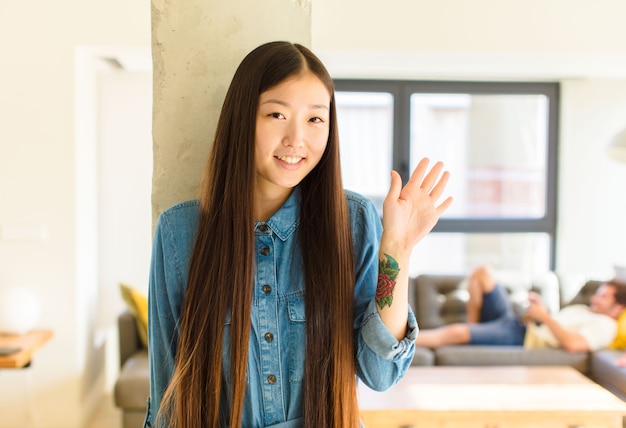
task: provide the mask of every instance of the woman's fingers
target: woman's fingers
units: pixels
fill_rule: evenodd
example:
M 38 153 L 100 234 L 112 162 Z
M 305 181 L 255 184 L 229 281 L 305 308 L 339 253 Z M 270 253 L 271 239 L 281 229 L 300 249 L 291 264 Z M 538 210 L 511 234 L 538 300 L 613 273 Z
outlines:
M 429 198 L 436 213 L 440 215 L 449 208 L 452 202 L 452 197 L 448 197 L 438 205 L 434 204 L 442 195 L 447 185 L 450 175 L 448 171 L 442 172 L 444 166 L 442 162 L 438 162 L 428 171 L 429 162 L 429 158 L 422 158 L 414 170 L 408 181 L 404 187 L 402 185 L 402 180 L 397 171 L 391 170 L 391 184 L 386 198 L 389 202 L 403 200 L 416 200 L 421 199 L 425 196 Z
M 450 176 L 450 173 L 446 170 L 442 175 L 440 179 L 435 184 L 430 191 L 430 195 L 436 200 L 442 195 L 444 191 Z M 443 166 L 443 163 L 439 169 L 439 172 Z
M 398 172 L 392 169 L 391 174 L 391 182 L 388 193 L 386 199 L 393 201 L 398 199 L 402 190 L 402 180 Z
M 422 158 L 410 176 L 408 181 L 405 186 L 410 192 L 412 188 L 422 188 L 423 177 L 426 173 L 429 163 L 429 158 Z
M 437 162 L 431 169 L 423 180 L 420 187 L 422 189 L 427 193 L 431 191 L 437 182 L 439 176 L 443 168 L 443 162 Z M 425 160 L 427 161 L 426 166 L 429 160 Z
M 412 173 L 406 186 L 407 187 L 417 186 L 428 193 L 433 187 L 437 181 L 440 174 L 443 168 L 443 162 L 437 161 L 428 172 L 429 161 L 430 162 L 428 158 L 422 158 Z
M 453 197 L 450 196 L 439 205 L 436 208 L 437 215 L 440 216 L 449 208 L 453 201 Z
M 401 193 L 412 194 L 419 188 L 423 192 L 429 195 L 436 200 L 442 195 L 444 191 L 450 176 L 450 172 L 446 171 L 441 174 L 444 166 L 442 162 L 437 162 L 427 173 L 429 162 L 429 158 L 423 158 L 419 162 Z

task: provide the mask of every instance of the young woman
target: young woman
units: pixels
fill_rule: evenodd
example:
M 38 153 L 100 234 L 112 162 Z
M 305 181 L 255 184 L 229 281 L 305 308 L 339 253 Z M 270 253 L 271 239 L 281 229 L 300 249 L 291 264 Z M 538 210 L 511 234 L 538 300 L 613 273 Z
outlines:
M 251 51 L 239 66 L 226 95 L 198 201 L 185 202 L 168 209 L 160 217 L 155 231 L 149 294 L 151 393 L 145 426 L 192 428 L 201 427 L 359 427 L 356 379 L 379 391 L 390 387 L 401 378 L 412 361 L 417 325 L 408 305 L 408 264 L 412 247 L 430 231 L 452 199 L 437 204 L 449 175 L 439 162 L 428 172 L 428 159 L 421 162 L 404 188 L 396 171 L 383 208 L 383 225 L 370 201 L 342 188 L 333 82 L 319 59 L 303 45 L 272 41 Z

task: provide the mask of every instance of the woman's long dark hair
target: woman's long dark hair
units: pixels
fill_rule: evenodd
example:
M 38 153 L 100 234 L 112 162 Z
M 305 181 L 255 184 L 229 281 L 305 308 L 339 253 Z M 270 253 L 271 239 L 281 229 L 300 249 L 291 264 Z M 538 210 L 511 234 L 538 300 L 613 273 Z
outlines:
M 353 249 L 347 209 L 341 178 L 334 87 L 331 77 L 319 59 L 306 47 L 286 42 L 273 42 L 262 45 L 248 54 L 237 69 L 224 101 L 202 186 L 200 223 L 190 265 L 188 282 L 180 320 L 180 333 L 173 377 L 164 395 L 160 415 L 168 420 L 169 426 L 181 428 L 218 427 L 221 416 L 219 410 L 222 391 L 222 347 L 227 310 L 231 310 L 229 359 L 232 394 L 228 399 L 230 427 L 240 427 L 244 402 L 254 280 L 254 237 L 253 194 L 255 187 L 255 165 L 254 154 L 255 126 L 259 95 L 288 78 L 304 71 L 311 71 L 325 84 L 331 96 L 328 144 L 319 163 L 300 184 L 302 197 L 301 218 L 299 229 L 305 279 L 306 329 L 306 354 L 303 399 L 304 426 L 320 428 L 359 427 L 358 408 L 356 398 L 355 359 L 352 327 L 355 274 Z

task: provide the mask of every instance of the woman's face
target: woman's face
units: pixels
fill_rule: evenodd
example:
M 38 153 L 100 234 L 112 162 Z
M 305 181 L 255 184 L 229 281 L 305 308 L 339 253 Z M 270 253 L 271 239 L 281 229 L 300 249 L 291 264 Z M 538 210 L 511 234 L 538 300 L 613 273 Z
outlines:
M 255 143 L 256 194 L 265 198 L 286 198 L 294 187 L 317 165 L 323 154 L 327 144 L 329 133 L 330 105 L 330 94 L 320 79 L 311 72 L 307 71 L 290 78 L 262 93 L 259 98 L 259 105 L 256 118 Z

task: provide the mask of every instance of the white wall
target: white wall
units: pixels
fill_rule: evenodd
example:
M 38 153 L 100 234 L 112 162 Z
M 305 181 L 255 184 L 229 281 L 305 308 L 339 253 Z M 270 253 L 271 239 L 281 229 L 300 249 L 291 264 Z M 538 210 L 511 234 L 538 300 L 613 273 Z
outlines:
M 78 268 L 91 268 L 89 281 L 97 284 L 96 261 L 79 266 L 79 223 L 93 224 L 93 219 L 78 219 L 77 211 L 77 175 L 78 134 L 91 135 L 93 130 L 81 128 L 77 122 L 77 62 L 79 47 L 100 46 L 150 48 L 150 4 L 145 2 L 116 0 L 107 2 L 63 0 L 59 2 L 3 2 L 0 15 L 0 50 L 2 57 L 0 88 L 0 227 L 2 231 L 19 229 L 26 232 L 27 239 L 0 239 L 0 287 L 23 283 L 32 288 L 42 302 L 42 316 L 38 326 L 54 330 L 54 337 L 36 356 L 31 369 L 20 371 L 0 370 L 0 427 L 79 427 L 87 417 L 98 394 L 97 374 L 92 370 L 98 363 L 93 340 L 95 323 L 89 316 L 97 296 L 91 283 L 83 282 Z
M 152 236 L 151 188 L 152 168 L 152 140 L 151 136 L 152 110 L 152 78 L 150 70 L 131 70 L 116 68 L 98 73 L 97 109 L 98 113 L 98 189 L 98 242 L 97 257 L 98 261 L 97 302 L 95 317 L 96 341 L 103 337 L 108 339 L 105 355 L 107 368 L 107 386 L 110 390 L 119 372 L 117 316 L 126 307 L 120 296 L 119 283 L 124 282 L 147 295 Z
M 559 238 L 557 252 L 558 269 L 563 272 L 602 276 L 611 276 L 613 264 L 626 265 L 626 200 L 624 196 L 626 187 L 626 163 L 620 163 L 607 157 L 606 150 L 609 140 L 620 130 L 626 128 L 626 79 L 590 79 L 564 80 L 562 88 L 562 120 L 559 173 L 560 184 L 558 226 Z
M 370 1 L 348 0 L 337 2 L 330 0 L 316 0 L 313 6 L 313 49 L 320 50 L 355 51 L 478 52 L 516 52 L 623 53 L 626 46 L 623 29 L 624 3 L 616 0 L 536 0 L 516 1 L 476 0 L 469 2 L 446 0 L 435 2 L 424 0 L 400 0 L 384 3 Z
M 99 232 L 98 243 L 100 306 L 98 326 L 109 326 L 117 323 L 117 314 L 125 307 L 120 299 L 119 282 L 122 281 L 147 294 L 147 288 L 152 237 L 151 220 L 152 216 L 151 209 L 152 145 L 151 132 L 152 80 L 150 71 L 130 71 L 122 69 L 113 69 L 100 75 L 98 89 L 98 150 L 99 199 L 98 204 Z

